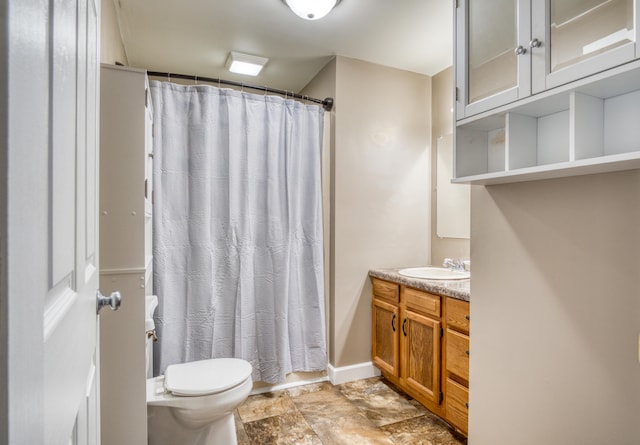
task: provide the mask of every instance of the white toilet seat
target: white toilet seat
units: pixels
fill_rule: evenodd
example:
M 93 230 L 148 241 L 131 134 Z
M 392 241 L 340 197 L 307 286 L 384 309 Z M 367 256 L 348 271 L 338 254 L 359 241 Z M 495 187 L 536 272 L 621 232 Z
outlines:
M 195 362 L 179 366 L 168 372 L 170 379 L 177 378 L 178 384 L 170 382 L 168 386 L 178 392 L 186 392 L 187 396 L 175 394 L 166 389 L 166 374 L 147 380 L 147 411 L 148 443 L 152 445 L 202 445 L 233 444 L 237 443 L 234 416 L 234 411 L 249 395 L 253 386 L 251 375 L 252 369 L 250 364 L 241 360 L 231 359 L 215 359 L 207 363 Z M 187 379 L 186 385 L 181 385 L 182 379 Z M 204 395 L 194 393 L 206 391 Z
M 175 396 L 191 397 L 215 394 L 228 390 L 244 382 L 252 374 L 252 366 L 244 360 L 232 358 L 215 359 L 203 360 L 168 366 L 165 372 L 164 387 Z

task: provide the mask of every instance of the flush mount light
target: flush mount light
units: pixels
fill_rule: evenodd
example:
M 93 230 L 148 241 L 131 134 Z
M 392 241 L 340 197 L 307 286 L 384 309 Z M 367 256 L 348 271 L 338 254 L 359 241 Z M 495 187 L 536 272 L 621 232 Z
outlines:
M 317 20 L 327 15 L 341 0 L 282 0 L 295 14 L 304 19 L 309 20 Z
M 244 54 L 236 52 L 230 52 L 230 53 L 227 59 L 226 66 L 229 70 L 234 73 L 252 76 L 257 76 L 268 61 L 268 58 Z

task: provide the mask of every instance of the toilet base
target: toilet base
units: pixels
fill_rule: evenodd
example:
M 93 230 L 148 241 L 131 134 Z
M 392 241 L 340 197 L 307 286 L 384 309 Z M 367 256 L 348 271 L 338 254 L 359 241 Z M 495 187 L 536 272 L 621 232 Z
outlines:
M 219 417 L 203 428 L 193 430 L 183 428 L 176 420 L 169 407 L 155 406 L 153 407 L 148 407 L 148 445 L 174 445 L 179 444 L 202 445 L 237 445 L 237 439 L 235 425 L 235 421 L 233 412 Z

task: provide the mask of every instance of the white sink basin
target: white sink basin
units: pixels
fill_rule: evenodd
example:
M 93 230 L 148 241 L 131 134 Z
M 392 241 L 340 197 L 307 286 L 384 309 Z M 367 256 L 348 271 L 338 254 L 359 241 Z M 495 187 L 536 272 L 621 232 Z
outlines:
M 470 278 L 470 272 L 462 271 L 455 271 L 447 268 L 435 267 L 416 267 L 399 270 L 399 274 L 407 277 L 424 279 L 435 280 L 457 280 Z

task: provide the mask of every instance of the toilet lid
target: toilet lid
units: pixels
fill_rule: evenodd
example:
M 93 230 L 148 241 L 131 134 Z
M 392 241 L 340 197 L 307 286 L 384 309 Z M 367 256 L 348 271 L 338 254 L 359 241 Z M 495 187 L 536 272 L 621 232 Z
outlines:
M 247 361 L 233 358 L 222 358 L 220 359 L 212 359 L 172 365 L 168 366 L 165 372 L 165 389 L 178 396 L 198 396 L 218 393 L 234 387 L 245 381 L 252 374 L 252 366 Z

